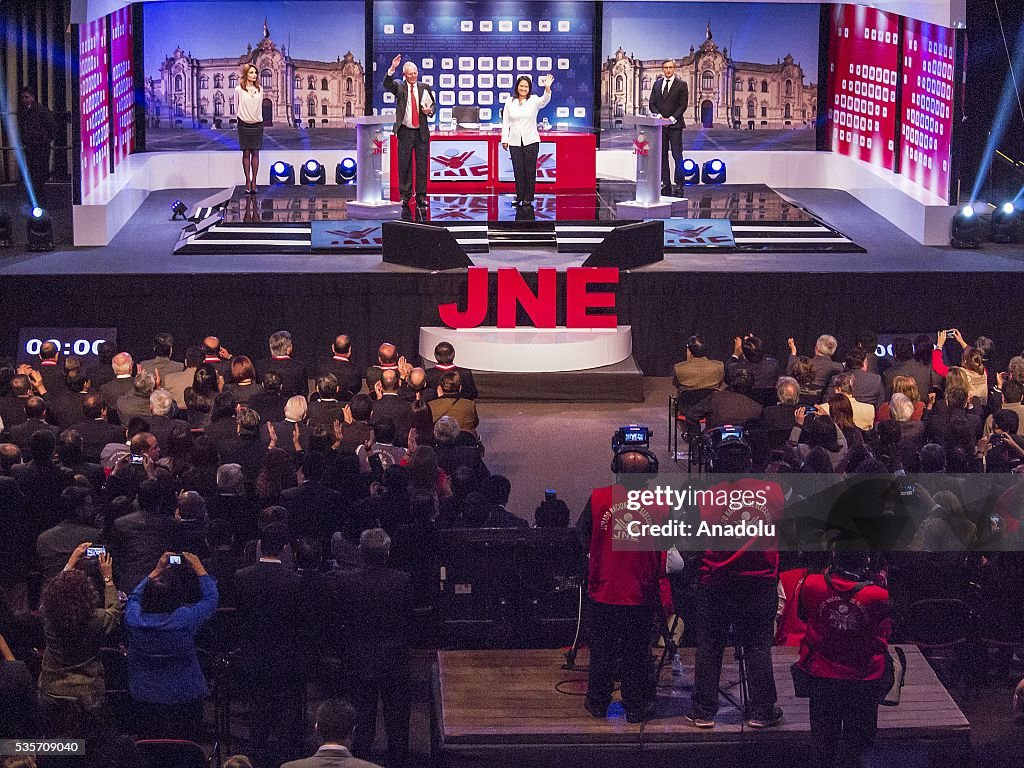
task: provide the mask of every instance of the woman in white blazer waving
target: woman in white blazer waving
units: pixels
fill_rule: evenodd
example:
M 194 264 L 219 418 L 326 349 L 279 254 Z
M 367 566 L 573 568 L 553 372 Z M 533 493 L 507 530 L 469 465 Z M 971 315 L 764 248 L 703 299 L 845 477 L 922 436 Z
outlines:
M 516 189 L 516 206 L 533 206 L 536 178 L 536 169 L 540 140 L 537 128 L 538 112 L 550 103 L 553 76 L 547 75 L 543 96 L 532 95 L 532 81 L 526 76 L 520 76 L 516 81 L 513 97 L 506 101 L 503 112 L 503 123 L 501 141 L 503 148 L 510 150 Z

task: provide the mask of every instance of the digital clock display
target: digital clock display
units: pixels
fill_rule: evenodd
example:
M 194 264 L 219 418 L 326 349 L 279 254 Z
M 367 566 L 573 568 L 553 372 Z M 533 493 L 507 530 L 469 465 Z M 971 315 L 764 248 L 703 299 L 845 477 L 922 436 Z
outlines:
M 43 343 L 50 340 L 58 346 L 60 357 L 75 356 L 87 364 L 97 360 L 99 345 L 104 341 L 117 342 L 117 328 L 26 327 L 22 327 L 19 332 L 17 362 L 37 365 L 39 351 Z

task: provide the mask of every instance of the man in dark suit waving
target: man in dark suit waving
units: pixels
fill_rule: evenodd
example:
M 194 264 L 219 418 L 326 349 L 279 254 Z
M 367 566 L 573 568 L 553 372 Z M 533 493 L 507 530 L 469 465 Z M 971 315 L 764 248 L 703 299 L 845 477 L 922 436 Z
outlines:
M 426 209 L 426 192 L 429 157 L 429 118 L 433 116 L 436 102 L 431 87 L 418 82 L 418 69 L 415 63 L 407 61 L 402 68 L 403 81 L 397 82 L 392 78 L 403 58 L 399 53 L 393 60 L 384 80 L 384 87 L 396 96 L 396 120 L 392 132 L 397 136 L 400 189 L 403 208 L 407 207 L 412 194 L 412 183 L 411 174 L 413 153 L 416 159 L 416 208 Z
M 658 78 L 653 85 L 649 100 L 650 113 L 654 116 L 659 116 L 670 119 L 671 124 L 663 127 L 662 156 L 662 194 L 670 194 L 672 189 L 669 160 L 670 149 L 673 157 L 673 167 L 678 167 L 682 158 L 682 131 L 685 126 L 684 116 L 688 103 L 688 87 L 685 81 L 676 75 L 676 65 L 674 59 L 668 59 L 663 62 L 662 68 L 663 76 Z M 676 185 L 681 184 L 681 179 L 676 178 Z

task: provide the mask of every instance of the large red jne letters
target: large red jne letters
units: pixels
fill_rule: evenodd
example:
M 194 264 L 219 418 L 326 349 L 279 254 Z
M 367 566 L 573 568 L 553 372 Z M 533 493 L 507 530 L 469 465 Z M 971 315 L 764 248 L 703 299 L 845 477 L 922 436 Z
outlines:
M 553 268 L 541 268 L 537 270 L 537 290 L 536 295 L 525 281 L 521 273 L 516 268 L 499 268 L 497 282 L 497 328 L 516 328 L 517 308 L 521 306 L 537 328 L 552 328 L 556 326 L 557 286 L 557 270 Z M 565 324 L 567 328 L 616 328 L 618 321 L 616 314 L 590 314 L 589 310 L 597 308 L 615 308 L 615 293 L 611 291 L 590 291 L 590 283 L 618 284 L 620 271 L 614 267 L 574 267 L 566 270 L 566 315 Z M 482 325 L 488 310 L 488 269 L 484 267 L 470 267 L 468 273 L 466 310 L 460 310 L 456 303 L 441 304 L 438 308 L 441 321 L 451 328 L 470 328 Z

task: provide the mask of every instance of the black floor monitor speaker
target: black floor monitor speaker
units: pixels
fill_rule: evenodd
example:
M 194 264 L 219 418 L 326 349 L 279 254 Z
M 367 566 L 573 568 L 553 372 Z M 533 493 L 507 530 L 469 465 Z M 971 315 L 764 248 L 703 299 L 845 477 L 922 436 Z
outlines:
M 630 269 L 662 261 L 664 257 L 664 221 L 657 220 L 628 224 L 614 228 L 591 253 L 581 266 L 588 267 L 618 267 L 622 269 Z
M 450 231 L 442 227 L 409 222 L 389 221 L 382 224 L 382 258 L 385 263 L 395 264 L 430 270 L 445 270 L 473 266 L 473 263 Z

